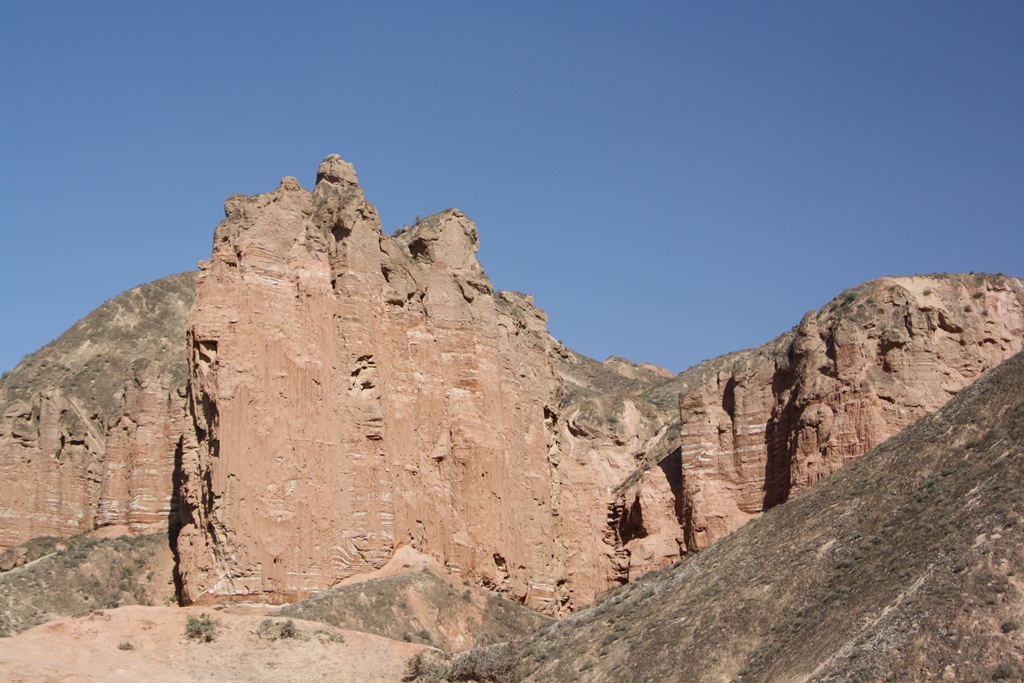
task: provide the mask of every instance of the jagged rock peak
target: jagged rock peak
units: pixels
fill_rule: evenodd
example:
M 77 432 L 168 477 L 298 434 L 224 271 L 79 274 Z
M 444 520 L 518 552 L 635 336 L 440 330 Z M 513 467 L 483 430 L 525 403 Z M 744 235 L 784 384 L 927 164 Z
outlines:
M 415 261 L 442 264 L 451 268 L 480 270 L 482 269 L 475 256 L 479 248 L 479 237 L 475 223 L 458 209 L 451 208 L 420 220 L 413 226 L 408 226 L 396 236 L 397 240 L 407 248 Z
M 353 165 L 345 161 L 338 154 L 331 154 L 322 161 L 318 169 L 316 180 L 318 185 L 322 182 L 341 185 L 349 184 L 354 185 L 358 184 L 357 175 Z
M 297 179 L 292 176 L 286 176 L 281 179 L 278 189 L 279 191 L 283 190 L 290 191 L 301 191 L 302 189 Z

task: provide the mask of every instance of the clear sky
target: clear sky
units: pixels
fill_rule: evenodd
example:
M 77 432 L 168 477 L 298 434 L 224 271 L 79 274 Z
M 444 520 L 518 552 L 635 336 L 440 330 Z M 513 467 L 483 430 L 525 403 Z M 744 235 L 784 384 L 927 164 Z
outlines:
M 505 2 L 64 2 L 0 0 L 0 370 L 8 369 L 107 299 L 141 283 L 189 269 L 207 256 L 226 196 L 271 191 L 286 174 L 311 188 L 319 160 L 333 152 L 354 163 L 369 199 L 378 207 L 387 231 L 444 208 L 459 207 L 477 222 L 482 242 L 479 258 L 497 288 L 529 292 L 549 314 L 551 333 L 576 350 L 599 359 L 613 354 L 679 371 L 705 358 L 764 343 L 847 288 L 881 275 L 973 271 L 1024 275 L 1024 2 Z

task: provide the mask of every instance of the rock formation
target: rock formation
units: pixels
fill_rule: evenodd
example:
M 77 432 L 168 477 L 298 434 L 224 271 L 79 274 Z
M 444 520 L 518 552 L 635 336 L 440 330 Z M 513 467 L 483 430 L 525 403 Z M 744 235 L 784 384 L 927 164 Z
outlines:
M 431 216 L 393 238 L 382 234 L 376 209 L 365 200 L 352 167 L 333 155 L 320 166 L 316 188 L 310 193 L 287 177 L 273 194 L 229 198 L 215 236 L 213 255 L 199 276 L 187 330 L 191 372 L 190 415 L 196 429 L 184 448 L 182 496 L 189 512 L 177 541 L 184 598 L 195 603 L 245 597 L 277 602 L 294 600 L 383 565 L 401 543 L 441 558 L 448 570 L 518 597 L 531 606 L 551 610 L 559 600 L 565 565 L 556 447 L 550 417 L 560 388 L 548 360 L 544 317 L 525 296 L 495 295 L 476 257 L 477 227 L 456 209 Z
M 818 312 L 808 312 L 796 329 L 761 347 L 702 363 L 653 392 L 653 396 L 678 395 L 679 435 L 672 452 L 622 492 L 620 527 L 646 529 L 630 550 L 640 552 L 643 570 L 673 558 L 673 543 L 683 551 L 704 548 L 774 505 L 804 489 L 894 435 L 920 417 L 941 407 L 956 393 L 1024 346 L 1024 284 L 1014 278 L 974 274 L 882 278 L 847 291 Z
M 546 333 L 544 316 L 523 294 L 494 293 L 476 258 L 476 226 L 455 209 L 432 216 L 392 238 L 382 234 L 375 210 L 364 198 L 351 167 L 334 156 L 321 165 L 316 188 L 308 193 L 287 177 L 273 194 L 229 198 L 210 262 L 204 266 L 189 324 L 192 377 L 190 405 L 196 438 L 183 455 L 184 494 L 191 516 L 178 541 L 186 600 L 250 599 L 289 601 L 382 565 L 404 543 L 440 559 L 450 571 L 552 612 L 582 604 L 614 582 L 628 580 L 713 541 L 877 444 L 1020 348 L 1024 321 L 1021 283 L 1010 278 L 979 276 L 884 279 L 853 290 L 766 347 L 712 361 L 668 381 L 657 370 L 614 358 L 599 365 L 564 348 Z
M 1024 345 L 1024 282 L 999 275 L 947 275 L 883 278 L 848 291 L 765 346 L 706 361 L 675 377 L 660 367 L 613 358 L 600 363 L 573 352 L 547 334 L 546 316 L 525 293 L 495 292 L 476 258 L 476 225 L 453 208 L 386 236 L 350 165 L 333 155 L 322 163 L 312 192 L 288 176 L 272 193 L 228 198 L 211 257 L 199 270 L 143 286 L 105 304 L 52 344 L 29 357 L 0 382 L 0 550 L 42 534 L 66 535 L 104 525 L 139 533 L 171 530 L 183 600 L 201 603 L 228 600 L 293 601 L 383 566 L 403 545 L 435 558 L 452 574 L 556 615 L 590 603 L 601 592 L 706 546 L 851 461 L 945 401 Z
M 853 463 L 710 548 L 613 592 L 607 599 L 511 645 L 462 654 L 449 669 L 465 679 L 485 680 L 488 668 L 505 672 L 504 680 L 526 681 L 955 681 L 1023 680 L 1021 619 L 1024 597 L 1020 580 L 1024 562 L 1024 352 L 1009 359 L 936 412 L 926 416 Z M 457 677 L 441 670 L 433 680 Z
M 185 318 L 192 301 L 194 273 L 184 273 L 132 289 L 99 307 L 53 342 L 23 360 L 0 380 L 0 551 L 40 535 L 68 536 L 104 525 L 122 525 L 138 533 L 166 530 L 172 510 L 172 472 L 183 425 L 187 369 L 182 337 Z

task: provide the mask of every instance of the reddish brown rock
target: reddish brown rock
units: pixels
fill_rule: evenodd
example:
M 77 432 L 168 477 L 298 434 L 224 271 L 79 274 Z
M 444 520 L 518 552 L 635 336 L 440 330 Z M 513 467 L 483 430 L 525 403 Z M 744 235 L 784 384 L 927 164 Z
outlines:
M 391 237 L 382 234 L 376 211 L 365 199 L 352 166 L 333 155 L 322 163 L 312 193 L 286 177 L 274 193 L 228 198 L 211 257 L 196 280 L 196 300 L 185 324 L 194 279 L 188 274 L 135 289 L 101 307 L 54 343 L 22 362 L 0 384 L 0 549 L 41 534 L 67 535 L 99 526 L 136 532 L 176 529 L 181 583 L 187 601 L 252 600 L 284 603 L 382 568 L 403 545 L 430 556 L 452 573 L 553 614 L 591 603 L 597 594 L 715 541 L 865 452 L 946 400 L 1023 345 L 1024 284 L 1004 276 L 952 275 L 879 279 L 851 290 L 765 346 L 708 361 L 674 377 L 663 368 L 612 357 L 601 363 L 574 353 L 548 335 L 545 315 L 527 294 L 494 291 L 475 255 L 479 241 L 474 223 L 455 208 L 429 217 Z
M 1024 284 L 1015 278 L 983 275 L 942 275 L 878 279 L 846 292 L 817 313 L 809 312 L 797 328 L 764 346 L 700 364 L 659 390 L 663 396 L 672 386 L 678 390 L 680 421 L 678 448 L 622 492 L 620 528 L 644 527 L 643 559 L 629 562 L 648 569 L 671 560 L 671 542 L 678 541 L 681 551 L 703 548 L 886 440 L 918 418 L 944 405 L 953 395 L 1024 346 Z M 619 543 L 628 549 L 635 541 L 620 536 Z
M 173 481 L 184 430 L 191 425 L 186 421 L 184 391 L 171 373 L 150 366 L 135 369 L 125 388 L 123 403 L 118 422 L 108 430 L 103 474 L 95 526 L 122 526 L 129 532 L 139 534 L 166 531 L 177 512 L 177 502 L 173 494 Z
M 275 192 L 226 202 L 227 219 L 217 228 L 213 255 L 197 281 L 196 303 L 188 321 L 192 383 L 190 410 L 196 428 L 183 453 L 183 494 L 190 516 L 178 539 L 185 599 L 195 602 L 247 598 L 279 602 L 304 596 L 384 565 L 401 543 L 439 559 L 449 570 L 551 611 L 563 600 L 558 587 L 565 575 L 558 482 L 551 459 L 554 439 L 545 413 L 557 404 L 558 385 L 548 358 L 544 316 L 523 296 L 495 294 L 476 258 L 477 228 L 457 209 L 431 216 L 393 238 L 382 234 L 375 208 L 365 200 L 349 165 L 331 156 L 321 166 L 317 188 L 309 193 L 287 178 Z
M 601 365 L 571 352 L 547 335 L 544 315 L 525 294 L 495 293 L 476 259 L 477 228 L 456 209 L 432 216 L 391 238 L 381 233 L 375 209 L 365 200 L 350 166 L 333 156 L 322 164 L 316 189 L 308 193 L 287 177 L 273 194 L 229 198 L 189 321 L 194 439 L 186 440 L 182 472 L 189 519 L 178 540 L 185 599 L 199 602 L 228 599 L 291 600 L 383 566 L 401 544 L 433 556 L 451 571 L 553 613 L 589 602 L 598 592 L 708 544 L 885 439 L 1021 347 L 1021 283 L 1009 278 L 976 276 L 885 279 L 860 287 L 764 347 L 705 363 L 677 377 L 614 357 Z
M 171 508 L 175 446 L 180 439 L 187 374 L 182 329 L 192 298 L 194 274 L 184 273 L 132 289 L 100 306 L 53 342 L 23 360 L 0 380 L 0 551 L 40 535 L 65 536 L 91 530 L 97 524 L 123 524 L 135 531 L 166 529 Z

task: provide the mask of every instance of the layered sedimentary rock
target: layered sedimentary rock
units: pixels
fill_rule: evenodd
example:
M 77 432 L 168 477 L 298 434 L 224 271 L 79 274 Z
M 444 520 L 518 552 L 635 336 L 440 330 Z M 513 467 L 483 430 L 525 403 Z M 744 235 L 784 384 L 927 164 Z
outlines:
M 707 361 L 675 377 L 660 367 L 613 358 L 601 363 L 572 352 L 547 334 L 545 315 L 527 294 L 494 291 L 476 258 L 477 228 L 461 211 L 447 210 L 387 237 L 348 164 L 333 155 L 322 164 L 312 193 L 287 177 L 274 193 L 228 199 L 210 258 L 197 277 L 188 273 L 140 287 L 104 305 L 0 381 L 0 549 L 42 534 L 66 535 L 106 525 L 141 532 L 170 529 L 177 547 L 184 600 L 290 601 L 383 566 L 402 545 L 432 556 L 454 574 L 553 614 L 588 604 L 600 592 L 711 543 L 857 457 L 945 401 L 1024 345 L 1024 283 L 1004 276 L 954 275 L 884 278 L 850 290 L 765 346 Z
M 797 328 L 766 345 L 700 364 L 652 393 L 659 397 L 677 393 L 680 417 L 678 446 L 621 493 L 619 527 L 643 529 L 638 540 L 621 539 L 629 551 L 643 555 L 631 561 L 646 570 L 689 550 L 703 548 L 901 431 L 916 419 L 944 405 L 953 395 L 1024 346 L 1024 285 L 1015 278 L 974 274 L 881 278 L 848 291 L 818 312 L 809 312 Z
M 612 358 L 602 364 L 579 356 L 552 339 L 529 296 L 493 290 L 476 258 L 477 228 L 457 210 L 443 211 L 388 238 L 345 161 L 330 156 L 321 167 L 311 193 L 287 177 L 272 194 L 229 198 L 189 319 L 191 436 L 186 435 L 181 471 L 186 520 L 178 544 L 184 598 L 196 602 L 230 599 L 292 600 L 382 566 L 402 544 L 436 557 L 452 572 L 552 613 L 584 604 L 598 592 L 705 546 L 895 433 L 1020 348 L 1024 321 L 1021 283 L 1010 278 L 979 276 L 884 279 L 851 291 L 767 346 L 711 361 L 669 380 L 661 370 Z
M 119 524 L 138 532 L 166 529 L 172 510 L 172 478 L 175 450 L 182 433 L 187 369 L 182 329 L 192 298 L 194 273 L 185 273 L 135 288 L 102 305 L 46 347 L 29 356 L 0 380 L 0 549 L 11 547 L 40 535 L 64 536 L 93 529 L 96 525 Z
M 137 534 L 165 531 L 176 524 L 177 501 L 174 490 L 174 478 L 184 431 L 192 426 L 186 418 L 186 388 L 175 368 L 171 370 L 150 365 L 134 368 L 125 385 L 122 406 L 116 423 L 108 428 L 99 500 L 94 526 L 122 526 Z
M 188 321 L 191 376 L 190 414 L 196 428 L 183 453 L 183 495 L 189 515 L 177 541 L 184 597 L 193 602 L 257 596 L 263 600 L 286 601 L 332 586 L 343 578 L 382 566 L 400 543 L 439 557 L 449 569 L 548 610 L 561 599 L 557 588 L 566 573 L 553 435 L 548 414 L 557 403 L 558 384 L 548 360 L 544 316 L 524 295 L 495 294 L 475 256 L 478 241 L 475 225 L 456 209 L 431 216 L 393 238 L 382 234 L 375 208 L 365 200 L 352 167 L 334 155 L 321 165 L 315 190 L 307 193 L 293 178 L 285 178 L 275 193 L 230 199 L 225 206 L 227 219 L 217 227 L 213 254 L 198 278 L 195 304 Z

